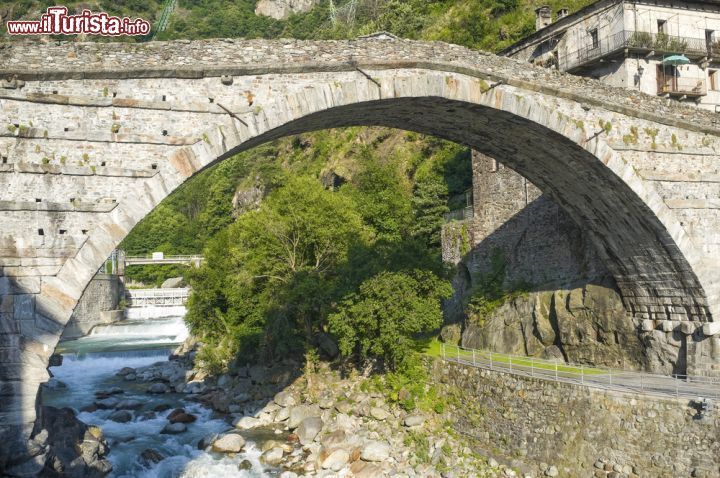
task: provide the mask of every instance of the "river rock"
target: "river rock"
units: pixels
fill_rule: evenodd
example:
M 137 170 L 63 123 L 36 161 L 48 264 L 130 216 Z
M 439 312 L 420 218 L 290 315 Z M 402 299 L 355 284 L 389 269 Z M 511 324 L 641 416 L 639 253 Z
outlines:
M 127 410 L 118 410 L 109 415 L 108 419 L 120 423 L 124 423 L 128 422 L 132 420 L 132 413 Z
M 135 369 L 130 367 L 122 367 L 116 374 L 116 375 L 121 376 L 125 376 L 132 373 L 135 373 Z M 149 449 L 145 451 L 152 450 L 150 449 Z
M 315 438 L 321 430 L 323 426 L 323 422 L 321 418 L 317 416 L 306 418 L 301 422 L 296 431 L 300 442 L 303 445 L 307 445 L 313 442 Z
M 330 469 L 334 471 L 338 471 L 346 465 L 350 459 L 350 455 L 345 449 L 341 448 L 336 448 L 329 453 L 323 458 L 321 458 L 320 466 L 324 469 Z
M 291 393 L 287 391 L 281 391 L 274 396 L 274 402 L 281 407 L 292 407 L 297 405 L 297 401 Z
M 282 462 L 284 452 L 281 447 L 275 447 L 263 453 L 260 457 L 261 461 L 272 466 L 277 465 Z
M 349 401 L 345 400 L 336 403 L 335 408 L 339 413 L 348 415 L 352 412 L 353 408 L 353 406 Z
M 316 416 L 316 417 L 321 415 L 321 411 L 317 405 L 300 405 L 291 408 L 290 411 L 288 421 L 288 427 L 292 430 L 298 427 L 303 420 L 309 417 Z
M 163 394 L 168 392 L 169 390 L 167 385 L 163 383 L 159 382 L 155 382 L 157 383 L 153 383 L 148 389 L 147 392 L 153 394 Z
M 168 423 L 161 431 L 162 434 L 177 434 L 185 432 L 187 430 L 187 426 L 183 423 Z
M 344 430 L 338 429 L 326 435 L 321 441 L 322 446 L 329 449 L 334 448 L 344 443 L 347 439 L 347 435 Z
M 197 394 L 205 392 L 207 390 L 207 386 L 203 382 L 199 381 L 192 381 L 187 383 L 183 389 L 183 393 L 188 394 Z
M 89 427 L 77 419 L 72 409 L 68 408 L 59 409 L 54 407 L 44 406 L 40 408 L 37 425 L 41 430 L 47 430 L 47 445 L 55 458 L 47 463 L 60 476 L 70 476 L 67 471 L 72 470 L 72 476 L 87 477 L 104 476 L 112 470 L 112 465 L 105 458 L 108 448 L 100 430 L 95 427 Z
M 166 403 L 162 403 L 157 405 L 153 408 L 153 411 L 158 412 L 162 412 L 170 409 L 171 407 L 172 406 Z
M 98 410 L 98 406 L 97 405 L 93 403 L 93 404 L 86 405 L 80 408 L 79 411 L 82 412 L 92 413 Z
M 424 422 L 425 420 L 423 416 L 419 415 L 410 415 L 405 418 L 403 422 L 406 427 L 414 427 L 421 426 Z
M 116 409 L 121 410 L 135 410 L 141 408 L 143 404 L 139 400 L 131 399 L 124 399 L 119 402 L 115 407 Z
M 382 408 L 378 407 L 374 407 L 370 409 L 370 415 L 375 419 L 379 421 L 383 421 L 387 419 L 387 418 L 391 416 L 389 412 L 386 410 Z
M 261 425 L 261 421 L 254 417 L 247 416 L 243 416 L 233 422 L 233 426 L 236 428 L 245 430 L 250 429 L 257 427 Z
M 134 381 L 138 378 L 137 377 L 135 373 L 131 373 L 126 375 L 122 378 L 126 381 Z
M 276 413 L 274 416 L 274 421 L 277 423 L 282 422 L 289 419 L 290 413 L 290 409 L 286 408 L 280 408 Z
M 49 358 L 48 366 L 51 367 L 58 367 L 62 365 L 63 361 L 63 355 L 55 353 Z
M 114 409 L 120 402 L 119 398 L 111 397 L 106 399 L 97 400 L 94 404 L 97 408 L 102 410 L 107 409 Z
M 43 385 L 47 388 L 52 390 L 63 389 L 67 388 L 67 385 L 63 382 L 54 377 L 52 377 Z
M 142 451 L 140 455 L 140 459 L 139 460 L 142 465 L 147 466 L 157 463 L 161 461 L 165 458 L 160 452 L 151 448 L 149 448 Z
M 359 460 L 353 463 L 350 468 L 354 478 L 382 478 L 384 475 L 381 468 L 379 466 Z
M 182 408 L 177 408 L 170 413 L 167 418 L 170 423 L 191 423 L 196 421 L 197 417 L 193 415 L 188 413 Z
M 252 462 L 246 459 L 242 460 L 238 465 L 238 469 L 241 470 L 251 470 L 252 468 Z
M 212 450 L 217 452 L 226 453 L 238 453 L 242 450 L 245 445 L 245 441 L 242 435 L 230 433 L 222 436 L 213 442 L 212 446 Z
M 370 441 L 362 448 L 361 455 L 362 459 L 369 462 L 382 462 L 388 459 L 390 455 L 391 449 L 388 443 L 377 441 Z
M 99 398 L 106 398 L 115 395 L 123 394 L 124 392 L 125 391 L 121 388 L 117 387 L 113 387 L 107 390 L 100 390 L 95 392 L 95 396 Z

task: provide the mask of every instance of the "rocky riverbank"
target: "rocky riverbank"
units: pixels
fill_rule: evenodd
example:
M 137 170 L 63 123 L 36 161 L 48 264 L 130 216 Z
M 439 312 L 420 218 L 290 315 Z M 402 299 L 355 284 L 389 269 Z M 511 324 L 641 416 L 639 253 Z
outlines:
M 193 369 L 193 352 L 190 347 L 183 347 L 170 360 L 139 368 L 124 367 L 117 372 L 130 387 L 144 387 L 146 393 L 157 399 L 165 394 L 183 394 L 185 399 L 199 402 L 213 409 L 228 424 L 226 429 L 202 438 L 196 445 L 209 453 L 232 456 L 242 452 L 250 440 L 261 450 L 260 462 L 282 478 L 317 477 L 477 477 L 518 476 L 516 471 L 478 455 L 449 426 L 445 414 L 419 407 L 409 411 L 389 399 L 382 389 L 383 379 L 354 372 L 345 375 L 322 362 L 304 367 L 290 360 L 263 367 L 257 366 L 236 367 L 231 373 L 215 376 Z M 83 407 L 88 412 L 100 407 L 114 408 L 111 420 L 135 419 L 136 404 L 122 398 L 121 387 L 116 390 L 99 391 L 94 402 Z M 197 417 L 181 408 L 167 414 L 162 433 L 183 434 Z M 143 451 L 141 459 L 150 461 L 163 459 L 156 449 Z M 241 461 L 239 467 L 250 467 L 250 462 Z

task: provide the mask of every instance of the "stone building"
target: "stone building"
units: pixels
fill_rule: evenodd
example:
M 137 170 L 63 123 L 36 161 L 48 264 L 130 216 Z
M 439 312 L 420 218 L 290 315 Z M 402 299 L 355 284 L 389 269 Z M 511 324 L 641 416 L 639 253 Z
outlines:
M 503 50 L 500 54 L 578 75 L 595 78 L 614 86 L 637 90 L 648 94 L 664 96 L 716 111 L 720 109 L 720 3 L 706 0 L 684 1 L 656 0 L 600 0 L 568 16 L 566 9 L 560 9 L 553 23 L 551 7 L 543 6 L 536 10 L 536 32 Z

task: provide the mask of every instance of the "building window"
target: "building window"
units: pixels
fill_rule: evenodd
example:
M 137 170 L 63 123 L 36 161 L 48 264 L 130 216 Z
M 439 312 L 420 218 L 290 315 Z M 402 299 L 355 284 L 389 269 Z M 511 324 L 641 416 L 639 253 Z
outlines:
M 716 45 L 714 40 L 715 40 L 715 30 L 705 30 L 705 35 L 706 45 L 709 56 L 711 56 L 720 48 L 720 44 Z
M 594 29 L 589 31 L 591 38 L 592 44 L 592 48 L 594 49 L 599 47 L 599 43 L 598 30 Z
M 659 20 L 661 19 L 657 20 L 658 32 L 659 33 L 667 33 L 666 30 L 667 21 L 665 20 Z
M 710 69 L 708 72 L 709 86 L 710 90 L 716 91 L 720 90 L 720 84 L 719 80 L 720 78 L 718 75 L 718 70 L 714 70 Z

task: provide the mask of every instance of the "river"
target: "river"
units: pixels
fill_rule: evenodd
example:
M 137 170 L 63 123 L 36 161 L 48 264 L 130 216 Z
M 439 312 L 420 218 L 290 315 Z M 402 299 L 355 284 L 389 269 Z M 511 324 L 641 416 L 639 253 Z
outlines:
M 119 324 L 96 327 L 92 334 L 77 340 L 62 343 L 59 348 L 64 358 L 62 365 L 49 368 L 54 377 L 65 384 L 67 388 L 47 389 L 43 392 L 43 405 L 73 408 L 81 421 L 101 428 L 110 448 L 107 458 L 114 465 L 110 477 L 240 477 L 244 478 L 268 476 L 273 473 L 259 462 L 260 451 L 252 436 L 245 436 L 248 441 L 243 453 L 232 456 L 199 450 L 197 444 L 203 437 L 228 430 L 231 426 L 223 419 L 214 415 L 212 410 L 198 403 L 186 399 L 186 395 L 173 393 L 158 395 L 147 394 L 148 383 L 127 381 L 115 374 L 123 367 L 137 368 L 166 360 L 175 346 L 187 337 L 187 330 L 181 317 L 157 317 L 159 318 L 126 320 Z M 129 422 L 120 423 L 107 419 L 114 410 L 79 411 L 96 400 L 95 392 L 118 387 L 124 389 L 121 399 L 136 399 L 143 402 L 142 408 L 133 411 L 133 418 Z M 167 422 L 166 416 L 175 408 L 181 408 L 198 417 L 195 422 L 189 424 L 186 432 L 174 435 L 160 434 Z M 139 456 L 146 449 L 156 450 L 165 458 L 157 463 L 140 464 Z M 159 405 L 170 405 L 169 409 L 162 412 L 152 411 Z M 251 469 L 241 469 L 240 464 Z

